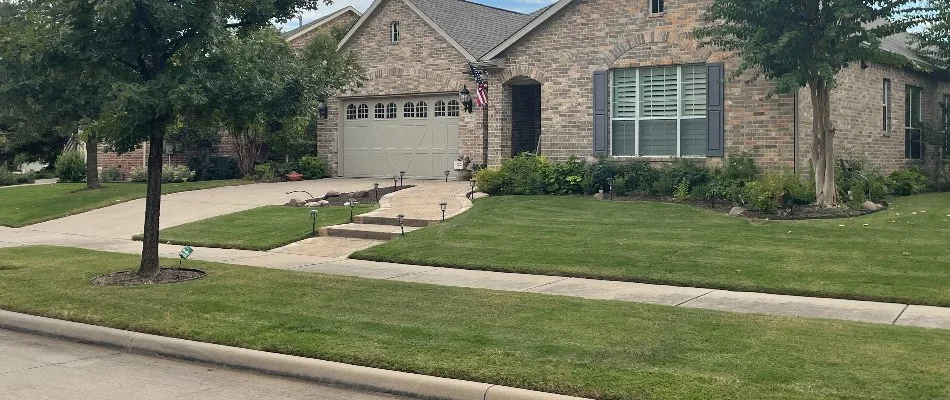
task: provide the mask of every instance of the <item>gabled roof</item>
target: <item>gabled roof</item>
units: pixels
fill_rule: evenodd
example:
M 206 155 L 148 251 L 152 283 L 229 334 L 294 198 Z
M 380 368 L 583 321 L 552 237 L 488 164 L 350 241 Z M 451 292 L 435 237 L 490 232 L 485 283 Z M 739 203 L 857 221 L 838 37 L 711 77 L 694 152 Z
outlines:
M 523 26 L 532 20 L 533 16 L 480 4 L 464 0 L 401 0 L 415 12 L 471 62 L 476 61 L 489 50 L 516 32 Z M 371 16 L 383 0 L 376 0 L 347 34 L 338 46 L 341 49 Z
M 483 55 L 482 58 L 488 60 L 496 57 L 505 50 L 520 40 L 550 19 L 559 14 L 562 9 L 575 1 L 573 0 L 561 0 L 530 15 L 534 17 L 519 29 L 504 40 L 499 43 Z
M 344 8 L 328 15 L 317 19 L 287 32 L 283 33 L 283 35 L 288 42 L 306 34 L 311 31 L 320 27 L 342 15 L 346 14 L 348 12 L 353 12 L 357 17 L 361 17 L 363 14 L 351 6 L 348 6 Z

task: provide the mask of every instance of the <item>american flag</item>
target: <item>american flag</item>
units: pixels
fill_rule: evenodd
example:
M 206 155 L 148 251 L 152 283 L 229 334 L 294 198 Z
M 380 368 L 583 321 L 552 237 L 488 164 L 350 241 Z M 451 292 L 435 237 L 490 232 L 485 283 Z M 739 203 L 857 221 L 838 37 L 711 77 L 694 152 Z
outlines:
M 478 107 L 482 107 L 488 104 L 487 90 L 488 86 L 483 77 L 483 71 L 477 69 L 470 63 L 469 65 L 471 73 L 475 80 L 477 87 L 476 103 Z

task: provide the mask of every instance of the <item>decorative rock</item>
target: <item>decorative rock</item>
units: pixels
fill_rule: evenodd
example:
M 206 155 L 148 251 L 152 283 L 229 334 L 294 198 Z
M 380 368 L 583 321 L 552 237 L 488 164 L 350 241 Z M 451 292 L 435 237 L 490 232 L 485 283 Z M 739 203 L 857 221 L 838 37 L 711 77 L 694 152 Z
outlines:
M 867 201 L 862 204 L 862 209 L 864 210 L 871 211 L 875 211 L 879 210 L 883 208 L 882 206 L 871 201 Z
M 309 207 L 321 207 L 320 202 L 309 202 L 304 204 L 306 205 L 304 206 Z
M 489 197 L 489 194 L 482 192 L 477 192 L 472 195 L 472 199 L 477 199 Z
M 729 211 L 729 216 L 742 216 L 745 212 L 749 211 L 748 210 L 742 207 L 734 207 Z
M 599 200 L 603 200 L 605 197 L 604 193 L 602 192 L 600 192 L 594 195 L 594 197 L 595 199 Z
M 341 195 L 341 194 L 339 191 L 331 190 L 325 194 L 324 199 L 330 198 L 333 197 L 337 197 Z
M 286 202 L 286 206 L 295 207 L 299 206 L 305 203 L 305 202 L 295 199 L 291 199 L 287 204 Z

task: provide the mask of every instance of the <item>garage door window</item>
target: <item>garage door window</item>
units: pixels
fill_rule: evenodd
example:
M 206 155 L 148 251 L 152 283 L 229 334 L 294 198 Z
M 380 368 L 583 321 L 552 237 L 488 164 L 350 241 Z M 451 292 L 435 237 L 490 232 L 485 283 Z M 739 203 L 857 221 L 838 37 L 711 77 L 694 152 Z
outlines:
M 416 116 L 415 111 L 415 104 L 411 102 L 406 102 L 403 107 L 404 117 L 405 118 L 413 118 Z
M 356 119 L 357 114 L 356 105 L 352 104 L 351 104 L 346 107 L 346 119 L 348 120 L 352 120 Z
M 368 119 L 369 117 L 369 108 L 367 104 L 362 104 L 358 106 L 357 115 L 357 119 Z
M 446 103 L 440 100 L 434 104 L 434 117 L 445 117 L 446 115 Z
M 460 105 L 458 101 L 456 100 L 451 100 L 448 104 L 448 116 L 453 117 L 458 117 L 459 115 L 460 109 Z
M 374 108 L 374 118 L 377 119 L 385 119 L 386 115 L 385 110 L 385 106 L 381 103 L 377 103 Z
M 421 101 L 416 104 L 416 110 L 415 108 L 416 115 L 414 115 L 418 118 L 427 118 L 428 114 L 428 106 L 426 102 L 422 101 Z
M 398 106 L 394 103 L 390 103 L 387 105 L 386 112 L 386 119 L 395 119 L 397 116 Z

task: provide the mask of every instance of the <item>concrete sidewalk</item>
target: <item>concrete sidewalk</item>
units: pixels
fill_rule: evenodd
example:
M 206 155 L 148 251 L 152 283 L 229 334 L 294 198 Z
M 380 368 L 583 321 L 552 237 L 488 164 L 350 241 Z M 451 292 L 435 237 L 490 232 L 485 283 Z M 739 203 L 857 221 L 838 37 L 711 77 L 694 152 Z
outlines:
M 682 287 L 561 277 L 431 267 L 314 256 L 301 245 L 299 253 L 294 246 L 267 252 L 205 248 L 195 248 L 190 259 L 258 267 L 440 285 L 577 297 L 591 299 L 622 301 L 734 312 L 855 321 L 868 323 L 950 329 L 950 308 L 889 303 L 740 292 L 702 288 Z M 28 228 L 14 229 L 0 227 L 0 247 L 44 244 L 132 254 L 141 254 L 141 243 L 127 240 L 35 231 Z M 181 246 L 160 245 L 160 256 L 176 258 Z

